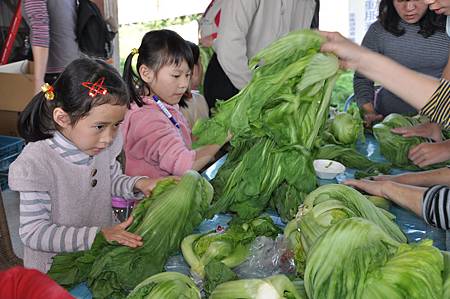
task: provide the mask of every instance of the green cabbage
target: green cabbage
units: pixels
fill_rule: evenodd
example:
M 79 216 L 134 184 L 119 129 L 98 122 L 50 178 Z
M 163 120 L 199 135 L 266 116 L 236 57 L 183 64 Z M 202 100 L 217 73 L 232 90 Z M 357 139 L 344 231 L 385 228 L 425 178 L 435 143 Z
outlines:
M 150 197 L 143 200 L 133 211 L 134 220 L 128 231 L 142 236 L 144 245 L 138 248 L 133 248 L 107 243 L 100 232 L 91 250 L 81 252 L 60 254 L 56 256 L 49 272 L 50 277 L 66 287 L 71 287 L 80 282 L 87 281 L 90 288 L 95 298 L 122 298 L 145 278 L 161 272 L 168 257 L 179 249 L 182 239 L 193 231 L 202 221 L 213 195 L 213 190 L 211 185 L 195 171 L 188 171 L 178 183 L 170 177 L 158 183 Z M 69 273 L 72 279 L 69 281 L 64 277 Z
M 316 242 L 308 255 L 304 281 L 307 294 L 309 299 L 330 298 L 362 298 L 366 299 L 379 298 L 442 298 L 443 281 L 441 275 L 443 268 L 443 258 L 439 250 L 431 245 L 431 241 L 424 241 L 418 244 L 407 244 L 398 242 L 373 222 L 360 218 L 349 218 L 341 221 L 325 232 Z
M 418 118 L 414 117 L 403 116 L 399 114 L 394 113 L 389 115 L 380 123 L 373 126 L 373 132 L 380 145 L 381 152 L 386 159 L 393 163 L 394 166 L 401 168 L 412 170 L 418 170 L 422 169 L 413 164 L 408 158 L 408 153 L 411 148 L 427 141 L 425 138 L 419 137 L 404 137 L 398 134 L 392 133 L 390 129 L 401 127 L 412 127 L 420 124 L 420 120 Z M 450 161 L 435 164 L 424 169 L 445 167 Z
M 130 299 L 201 299 L 201 294 L 192 279 L 180 273 L 174 272 L 164 272 L 152 276 L 146 279 L 136 286 L 130 294 L 125 298 Z
M 354 145 L 356 142 L 359 136 L 363 135 L 363 124 L 361 119 L 359 115 L 359 111 L 356 109 L 353 115 L 349 113 L 343 112 L 337 113 L 331 121 L 331 127 L 330 125 L 331 132 L 335 138 L 338 144 L 349 145 Z
M 275 275 L 262 279 L 248 279 L 225 282 L 225 283 L 219 285 L 213 292 L 209 298 L 212 299 L 234 299 L 238 298 L 243 299 L 307 299 L 301 295 L 294 284 L 284 275 Z

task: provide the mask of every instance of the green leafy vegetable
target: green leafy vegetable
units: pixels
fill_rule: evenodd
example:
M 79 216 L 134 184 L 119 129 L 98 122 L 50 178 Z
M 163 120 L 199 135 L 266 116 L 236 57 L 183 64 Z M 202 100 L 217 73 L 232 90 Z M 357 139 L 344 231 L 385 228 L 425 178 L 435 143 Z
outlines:
M 300 295 L 295 286 L 285 275 L 276 275 L 262 279 L 250 279 L 231 281 L 220 284 L 213 292 L 210 297 L 210 299 L 234 299 L 238 298 L 243 299 L 301 299 L 306 298 Z
M 418 244 L 411 244 L 399 243 L 376 224 L 368 220 L 360 218 L 349 218 L 341 221 L 327 230 L 316 242 L 308 255 L 304 281 L 307 294 L 309 299 L 327 298 L 442 298 L 442 282 L 443 259 L 440 251 L 432 246 L 430 241 L 424 241 Z
M 202 220 L 212 198 L 213 190 L 211 185 L 195 171 L 189 171 L 177 182 L 170 178 L 159 182 L 151 196 L 140 203 L 133 212 L 134 222 L 127 230 L 131 232 L 142 236 L 144 245 L 138 248 L 134 248 L 101 242 L 90 250 L 83 252 L 61 254 L 56 256 L 48 275 L 66 287 L 70 287 L 81 281 L 87 281 L 90 288 L 95 298 L 122 298 L 141 281 L 146 278 L 162 271 L 167 258 L 177 250 L 183 238 L 194 230 Z M 65 273 L 73 273 L 76 272 L 75 279 L 71 280 L 61 280 Z
M 188 277 L 180 273 L 174 272 L 164 272 L 152 276 L 139 283 L 134 289 L 126 298 L 129 299 L 162 299 L 160 298 L 169 299 L 200 299 L 201 295 L 200 292 L 192 280 Z
M 392 133 L 390 129 L 401 127 L 412 127 L 420 124 L 419 118 L 404 116 L 394 113 L 389 115 L 380 123 L 373 126 L 373 132 L 380 145 L 381 152 L 386 159 L 393 163 L 394 166 L 405 169 L 414 170 L 418 170 L 422 169 L 413 164 L 408 158 L 408 153 L 411 148 L 427 141 L 425 138 L 419 137 L 404 137 L 398 134 Z M 439 163 L 425 169 L 445 167 L 450 161 Z

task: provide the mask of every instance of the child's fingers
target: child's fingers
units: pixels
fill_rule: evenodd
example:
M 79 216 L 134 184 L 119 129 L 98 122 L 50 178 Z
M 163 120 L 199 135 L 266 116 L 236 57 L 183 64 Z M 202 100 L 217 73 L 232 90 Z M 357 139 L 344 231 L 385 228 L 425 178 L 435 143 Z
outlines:
M 143 243 L 141 242 L 131 238 L 131 239 L 126 237 L 122 235 L 117 235 L 114 239 L 120 244 L 126 246 L 136 248 L 134 247 L 139 247 L 143 245 Z

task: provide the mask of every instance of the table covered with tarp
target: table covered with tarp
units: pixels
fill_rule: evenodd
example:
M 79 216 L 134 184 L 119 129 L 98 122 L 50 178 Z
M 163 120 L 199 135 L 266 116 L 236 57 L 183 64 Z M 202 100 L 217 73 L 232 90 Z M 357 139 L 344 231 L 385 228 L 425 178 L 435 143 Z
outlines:
M 450 249 L 450 235 L 447 231 L 430 226 L 421 218 L 395 204 L 390 204 L 389 211 L 396 216 L 395 221 L 405 234 L 409 242 L 417 242 L 424 239 L 429 239 L 433 240 L 433 245 L 438 248 L 445 251 Z M 380 152 L 377 141 L 370 135 L 366 135 L 365 143 L 357 142 L 357 150 L 371 160 L 377 162 L 386 162 Z M 204 220 L 195 231 L 201 233 L 210 231 L 219 227 L 226 227 L 232 216 L 228 214 L 216 214 L 213 218 Z M 181 252 L 168 260 L 165 267 L 165 271 L 174 271 L 183 273 L 189 276 L 189 267 L 184 261 Z M 334 180 L 319 180 L 320 185 L 335 183 L 341 183 L 347 179 L 353 178 L 356 170 L 347 168 L 344 173 L 340 174 Z M 90 299 L 92 296 L 86 284 L 81 284 L 70 290 L 71 294 L 77 298 L 84 299 Z M 202 175 L 209 180 L 213 179 L 219 169 L 226 159 L 225 155 L 208 168 Z M 284 227 L 285 225 L 274 211 L 268 210 L 267 212 L 278 226 Z M 406 171 L 398 169 L 393 169 L 391 174 L 399 174 Z

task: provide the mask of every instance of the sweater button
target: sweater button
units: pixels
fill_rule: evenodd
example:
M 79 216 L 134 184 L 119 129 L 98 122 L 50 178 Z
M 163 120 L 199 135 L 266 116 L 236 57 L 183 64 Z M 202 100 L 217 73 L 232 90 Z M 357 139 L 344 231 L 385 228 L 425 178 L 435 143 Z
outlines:
M 91 174 L 92 177 L 96 175 L 97 173 L 97 169 L 93 168 L 95 169 L 92 169 Z
M 97 185 L 97 180 L 95 179 L 94 178 L 91 182 L 91 186 L 94 187 Z

